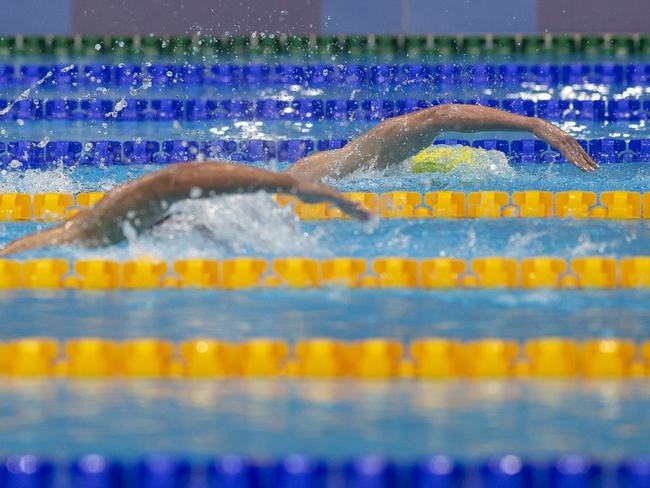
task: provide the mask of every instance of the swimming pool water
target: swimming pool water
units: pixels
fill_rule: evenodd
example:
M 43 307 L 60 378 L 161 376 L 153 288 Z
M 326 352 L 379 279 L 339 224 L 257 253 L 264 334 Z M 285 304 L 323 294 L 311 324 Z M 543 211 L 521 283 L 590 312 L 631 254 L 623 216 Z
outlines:
M 264 460 L 298 452 L 337 462 L 370 451 L 410 463 L 426 454 L 442 452 L 463 460 L 488 457 L 501 452 L 516 452 L 540 461 L 560 453 L 585 452 L 604 460 L 617 460 L 622 457 L 647 453 L 649 398 L 644 382 L 594 382 L 582 384 L 557 382 L 523 383 L 512 382 L 384 383 L 266 381 L 262 380 L 204 382 L 62 382 L 16 381 L 0 384 L 0 408 L 11 429 L 4 428 L 0 452 L 34 452 L 59 460 L 96 450 L 127 460 L 151 451 L 176 453 L 201 459 L 220 453 L 234 452 Z
M 222 259 L 240 256 L 259 256 L 267 258 L 299 256 L 325 258 L 341 256 L 370 258 L 386 256 L 399 256 L 415 258 L 442 257 L 472 258 L 497 255 L 518 258 L 541 256 L 573 257 L 584 256 L 603 256 L 620 257 L 644 255 L 647 251 L 647 240 L 650 236 L 650 224 L 642 220 L 624 222 L 541 219 L 508 220 L 435 220 L 424 225 L 414 220 L 373 222 L 362 225 L 352 222 L 305 223 L 297 221 L 289 210 L 270 207 L 274 203 L 264 195 L 255 201 L 251 198 L 233 197 L 219 203 L 201 202 L 179 206 L 179 221 L 170 222 L 129 242 L 103 249 L 83 249 L 72 246 L 60 248 L 35 250 L 22 254 L 24 258 L 39 257 L 131 259 L 146 256 L 167 260 L 197 257 Z M 29 231 L 45 228 L 48 224 L 0 224 L 4 243 Z M 239 205 L 240 209 L 232 211 L 225 205 Z M 252 200 L 262 208 L 258 211 Z M 255 235 L 248 235 L 254 229 Z
M 173 382 L 103 381 L 99 382 L 25 381 L 0 379 L 0 453 L 33 452 L 63 457 L 91 451 L 130 457 L 156 451 L 181 452 L 197 456 L 229 452 L 266 458 L 299 452 L 337 459 L 373 452 L 406 460 L 436 452 L 472 459 L 510 451 L 541 458 L 565 452 L 581 452 L 607 459 L 648 453 L 647 381 L 465 382 L 261 381 Z M 382 336 L 407 341 L 428 335 L 458 338 L 503 337 L 521 340 L 552 335 L 575 338 L 618 337 L 647 340 L 650 323 L 646 291 L 358 290 L 327 288 L 294 292 L 284 289 L 241 292 L 187 291 L 88 293 L 70 291 L 51 293 L 10 292 L 0 294 L 1 340 L 30 336 L 121 338 L 151 336 L 173 339 L 207 336 L 233 340 L 264 336 L 290 340 L 319 336 L 352 339 Z M 68 247 L 30 252 L 20 257 L 98 257 L 116 259 L 150 256 L 170 260 L 193 256 L 220 258 L 239 256 L 342 256 L 475 257 L 496 255 L 514 257 L 546 255 L 563 257 L 648 255 L 650 225 L 646 220 L 628 221 L 537 219 L 453 220 L 383 220 L 363 224 L 341 221 L 310 223 L 298 221 L 288 209 L 276 206 L 267 194 L 227 197 L 178 205 L 183 217 L 127 243 L 96 251 Z M 526 86 L 494 89 L 459 86 L 438 89 L 409 86 L 303 88 L 294 86 L 253 87 L 176 87 L 140 89 L 34 86 L 27 96 L 34 99 L 207 98 L 283 99 L 305 98 L 402 99 L 412 97 L 431 101 L 458 98 L 601 100 L 647 100 L 650 88 L 586 84 L 554 87 Z M 597 173 L 583 174 L 569 164 L 503 164 L 493 168 L 460 168 L 445 174 L 411 174 L 401 166 L 382 172 L 367 170 L 330 184 L 343 191 L 530 190 L 647 191 L 650 175 L 647 162 L 606 164 Z M 0 141 L 102 140 L 231 139 L 345 139 L 361 133 L 376 123 L 366 121 L 92 121 L 13 120 L 0 120 Z M 163 166 L 109 165 L 105 167 L 70 167 L 46 170 L 1 170 L 0 192 L 63 192 L 102 191 Z M 577 138 L 649 139 L 645 119 L 623 121 L 566 120 L 557 123 Z M 0 222 L 0 244 L 49 224 Z M 448 138 L 513 140 L 531 137 L 524 133 L 446 134 Z M 0 85 L 0 98 L 16 98 L 27 86 Z M 274 171 L 288 167 L 287 162 L 251 163 Z
M 260 337 L 289 338 L 295 340 L 313 337 L 331 337 L 348 340 L 378 337 L 390 337 L 405 342 L 421 337 L 448 337 L 465 340 L 495 337 L 523 340 L 536 337 L 555 336 L 579 339 L 622 337 L 640 341 L 647 338 L 649 313 L 646 304 L 650 294 L 645 291 L 491 291 L 465 290 L 439 291 L 405 290 L 379 291 L 327 288 L 318 290 L 275 290 L 236 292 L 192 291 L 176 291 L 93 293 L 9 292 L 0 296 L 0 308 L 6 312 L 0 339 L 7 340 L 27 336 L 53 336 L 66 339 L 82 336 L 117 338 L 158 337 L 176 340 L 197 337 L 216 337 L 235 341 Z

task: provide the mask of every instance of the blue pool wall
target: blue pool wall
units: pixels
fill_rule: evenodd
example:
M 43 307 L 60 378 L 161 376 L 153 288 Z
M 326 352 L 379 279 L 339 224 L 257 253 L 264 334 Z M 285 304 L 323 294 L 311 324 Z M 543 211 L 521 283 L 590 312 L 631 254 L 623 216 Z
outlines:
M 271 32 L 329 34 L 416 34 L 485 33 L 608 32 L 612 33 L 647 32 L 650 4 L 647 0 L 620 0 L 614 5 L 608 0 L 422 0 L 273 0 L 249 0 L 238 2 L 227 0 L 144 0 L 137 2 L 126 0 L 35 0 L 0 0 L 3 17 L 0 21 L 0 34 L 12 35 L 65 34 L 84 34 L 127 35 L 151 33 L 173 35 L 204 33 L 222 34 L 231 33 Z

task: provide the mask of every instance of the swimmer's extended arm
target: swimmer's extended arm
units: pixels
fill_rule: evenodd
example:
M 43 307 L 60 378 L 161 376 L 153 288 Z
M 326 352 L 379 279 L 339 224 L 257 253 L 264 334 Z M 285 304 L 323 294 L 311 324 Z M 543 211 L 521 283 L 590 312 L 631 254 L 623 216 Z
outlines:
M 292 175 L 310 179 L 315 181 L 325 177 L 342 177 L 362 168 L 381 168 L 403 161 L 429 146 L 434 139 L 443 132 L 514 131 L 529 131 L 559 150 L 572 163 L 584 171 L 593 171 L 599 167 L 589 156 L 572 136 L 550 123 L 538 118 L 526 117 L 483 106 L 451 104 L 433 107 L 384 121 L 366 133 L 354 139 L 341 149 L 316 153 L 295 163 L 287 172 Z
M 92 208 L 83 210 L 60 226 L 23 237 L 9 244 L 0 251 L 0 256 L 42 247 L 72 243 L 90 246 L 108 245 L 125 239 L 126 227 L 137 233 L 152 227 L 162 219 L 172 204 L 183 199 L 212 197 L 221 194 L 248 193 L 262 191 L 293 194 L 307 202 L 330 201 L 353 217 L 364 220 L 369 217 L 366 211 L 353 202 L 346 199 L 333 189 L 324 185 L 299 179 L 285 173 L 278 173 L 234 164 L 209 162 L 190 164 L 176 164 L 159 171 L 121 185 L 110 192 Z

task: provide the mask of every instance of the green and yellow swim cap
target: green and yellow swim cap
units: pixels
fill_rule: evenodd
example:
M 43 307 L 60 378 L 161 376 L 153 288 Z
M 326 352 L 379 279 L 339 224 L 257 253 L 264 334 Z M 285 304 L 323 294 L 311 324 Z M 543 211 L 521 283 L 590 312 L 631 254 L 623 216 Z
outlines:
M 415 173 L 422 173 L 449 172 L 461 164 L 472 165 L 478 164 L 480 152 L 473 148 L 459 145 L 455 146 L 436 145 L 427 148 L 411 158 L 411 171 Z

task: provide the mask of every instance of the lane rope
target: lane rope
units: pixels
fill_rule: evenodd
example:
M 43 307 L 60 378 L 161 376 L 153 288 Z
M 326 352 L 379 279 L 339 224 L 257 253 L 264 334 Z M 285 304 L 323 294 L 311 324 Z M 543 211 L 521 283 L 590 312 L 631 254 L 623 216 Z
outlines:
M 526 486 L 533 479 L 547 480 L 544 486 L 559 488 L 567 486 L 599 486 L 611 480 L 612 486 L 641 487 L 648 483 L 650 467 L 648 457 L 630 457 L 606 462 L 587 455 L 574 454 L 536 461 L 510 454 L 475 460 L 454 459 L 444 455 L 425 456 L 421 459 L 398 461 L 377 455 L 369 455 L 330 461 L 315 457 L 297 454 L 265 461 L 232 455 L 212 457 L 208 460 L 197 460 L 189 454 L 154 454 L 126 462 L 118 458 L 92 454 L 72 459 L 65 464 L 43 456 L 25 455 L 8 457 L 0 468 L 0 472 L 8 486 L 27 484 L 31 486 L 44 486 L 55 476 L 62 488 L 100 485 L 106 488 L 120 488 L 130 473 L 138 473 L 136 487 L 145 488 L 160 486 L 179 488 L 187 486 L 189 478 L 201 486 L 234 486 L 252 488 L 259 486 L 261 480 L 272 480 L 275 487 L 286 488 L 297 486 L 380 486 L 388 488 L 412 488 L 424 486 L 451 486 L 466 488 L 477 486 Z
M 610 379 L 647 378 L 650 372 L 650 340 L 640 343 L 618 338 L 577 340 L 557 337 L 541 337 L 521 343 L 513 340 L 495 338 L 466 341 L 435 337 L 419 338 L 407 344 L 391 338 L 372 338 L 353 341 L 344 341 L 327 338 L 303 339 L 292 345 L 285 340 L 261 338 L 235 342 L 209 338 L 188 339 L 178 343 L 159 338 L 139 338 L 120 341 L 98 338 L 73 338 L 61 343 L 54 338 L 28 337 L 0 343 L 0 375 L 13 377 L 114 378 L 220 378 L 243 377 L 405 379 L 437 380 L 519 378 Z
M 192 122 L 217 120 L 226 121 L 380 121 L 442 104 L 459 104 L 482 105 L 529 117 L 535 116 L 556 121 L 640 122 L 650 118 L 650 101 L 637 98 L 588 100 L 554 99 L 547 100 L 479 98 L 464 99 L 452 98 L 431 99 L 420 93 L 411 98 L 401 99 L 384 99 L 379 95 L 373 99 L 357 100 L 339 99 L 298 98 L 288 101 L 273 99 L 229 99 L 191 98 L 184 100 L 173 98 L 134 98 L 110 99 L 98 98 L 90 100 L 71 98 L 29 98 L 18 100 L 0 99 L 1 120 L 92 121 L 110 122 L 133 121 L 147 122 L 185 120 Z
M 159 164 L 211 160 L 228 160 L 238 162 L 294 162 L 317 150 L 322 151 L 344 147 L 348 141 L 344 139 L 291 139 L 279 141 L 257 139 L 245 140 L 169 140 L 157 141 L 144 139 L 134 140 L 99 140 L 83 141 L 63 140 L 43 142 L 32 140 L 20 140 L 0 143 L 0 168 L 9 171 L 17 171 L 29 169 L 50 169 L 62 167 L 93 166 L 103 168 L 109 166 Z M 486 139 L 469 140 L 463 139 L 438 139 L 432 144 L 452 146 L 460 145 L 504 152 L 511 164 L 567 164 L 565 159 L 557 150 L 541 140 L 529 139 L 516 140 Z M 579 139 L 578 143 L 600 164 L 635 163 L 650 163 L 650 139 L 631 139 L 599 138 L 588 140 Z
M 448 191 L 439 191 L 423 193 L 408 191 L 395 191 L 383 193 L 363 192 L 345 192 L 345 196 L 359 204 L 374 215 L 388 219 L 433 219 L 557 218 L 634 220 L 650 218 L 650 192 L 644 193 L 625 191 L 606 191 L 599 194 L 588 191 L 571 191 L 551 192 L 534 190 L 509 193 L 501 191 L 460 192 Z M 86 192 L 74 195 L 66 193 L 42 193 L 38 194 L 12 193 L 0 193 L 0 221 L 59 221 L 73 215 L 81 209 L 94 205 L 106 195 L 102 192 Z M 279 206 L 290 206 L 298 218 L 305 221 L 322 221 L 348 219 L 346 215 L 331 203 L 304 203 L 298 198 L 288 195 L 272 195 Z
M 403 64 L 389 63 L 365 63 L 354 59 L 341 63 L 326 62 L 322 64 L 262 63 L 239 64 L 225 63 L 210 65 L 199 63 L 149 63 L 145 65 L 125 63 L 110 64 L 104 63 L 78 64 L 74 63 L 40 64 L 0 64 L 0 81 L 6 85 L 26 86 L 43 79 L 43 86 L 70 89 L 82 86 L 90 88 L 115 86 L 126 88 L 146 84 L 156 88 L 187 86 L 231 86 L 254 87 L 293 85 L 316 87 L 336 87 L 340 83 L 384 89 L 388 86 L 404 85 L 410 88 L 484 87 L 503 88 L 530 85 L 553 87 L 568 85 L 600 84 L 612 87 L 641 86 L 646 84 L 650 75 L 650 65 L 646 62 L 627 63 L 601 62 L 592 63 L 580 62 L 567 64 L 543 62 L 485 63 L 450 62 L 433 64 L 421 61 L 421 56 L 417 62 Z
M 89 291 L 96 290 L 146 290 L 168 288 L 229 290 L 263 288 L 284 288 L 307 289 L 336 286 L 351 288 L 390 288 L 451 289 L 456 288 L 517 289 L 612 289 L 617 288 L 630 289 L 650 287 L 650 255 L 619 258 L 592 256 L 573 258 L 569 260 L 557 257 L 532 257 L 519 260 L 507 257 L 482 257 L 469 260 L 437 257 L 421 259 L 402 257 L 382 257 L 371 259 L 348 257 L 340 257 L 320 260 L 306 257 L 277 258 L 269 260 L 257 257 L 240 257 L 221 260 L 209 259 L 181 259 L 169 263 L 149 258 L 143 258 L 121 262 L 103 259 L 81 259 L 71 262 L 57 258 L 41 258 L 22 261 L 0 258 L 0 291 L 21 290 L 53 290 L 76 289 Z
M 192 36 L 47 36 L 0 36 L 0 55 L 12 56 L 48 55 L 52 56 L 119 57 L 136 55 L 153 56 L 233 56 L 238 59 L 282 55 L 312 57 L 323 56 L 330 60 L 333 55 L 340 58 L 364 56 L 374 56 L 393 60 L 396 56 L 440 58 L 446 56 L 462 55 L 503 57 L 518 54 L 546 56 L 580 54 L 589 56 L 598 55 L 623 58 L 650 53 L 650 36 L 642 33 L 621 35 L 603 34 L 525 34 L 513 35 L 493 34 L 471 35 L 398 35 L 319 35 L 301 36 L 282 34 L 267 36 L 214 36 L 210 37 Z

